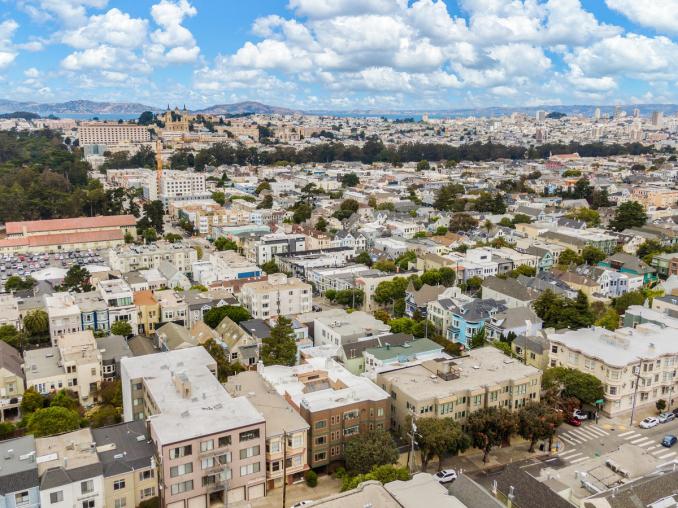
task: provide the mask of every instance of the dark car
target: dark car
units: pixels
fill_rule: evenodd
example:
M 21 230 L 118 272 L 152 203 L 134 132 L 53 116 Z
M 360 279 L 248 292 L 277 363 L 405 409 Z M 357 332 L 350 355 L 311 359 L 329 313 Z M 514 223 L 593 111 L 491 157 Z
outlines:
M 674 444 L 675 445 L 678 440 L 678 438 L 676 438 L 676 436 L 671 435 L 667 435 L 661 440 L 661 445 L 667 448 L 671 448 Z

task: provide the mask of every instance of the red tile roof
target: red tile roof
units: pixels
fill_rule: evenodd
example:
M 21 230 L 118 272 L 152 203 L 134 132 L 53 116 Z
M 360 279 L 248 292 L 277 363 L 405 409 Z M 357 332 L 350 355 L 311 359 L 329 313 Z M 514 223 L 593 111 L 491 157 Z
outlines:
M 10 222 L 6 222 L 6 234 L 10 235 L 17 234 L 23 234 L 25 227 L 26 233 L 33 233 L 66 230 L 77 230 L 107 227 L 127 227 L 136 225 L 136 218 L 132 215 L 114 215 L 112 216 L 80 217 L 74 218 L 43 220 L 32 221 Z
M 0 248 L 27 246 L 28 247 L 33 247 L 55 245 L 64 245 L 86 243 L 119 240 L 124 240 L 124 233 L 120 230 L 100 230 L 98 231 L 91 231 L 75 233 L 49 234 L 25 237 L 11 238 L 0 240 Z

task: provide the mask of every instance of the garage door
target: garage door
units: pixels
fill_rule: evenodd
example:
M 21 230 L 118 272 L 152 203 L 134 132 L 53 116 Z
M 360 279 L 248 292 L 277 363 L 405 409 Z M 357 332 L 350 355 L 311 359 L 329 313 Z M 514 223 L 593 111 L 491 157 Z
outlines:
M 167 508 L 184 508 L 184 502 L 182 501 L 178 501 L 173 503 L 167 504 Z
M 248 500 L 256 499 L 259 498 L 264 497 L 265 494 L 264 485 L 263 483 L 258 485 L 250 487 L 248 493 Z
M 206 496 L 202 495 L 204 496 L 199 496 L 189 499 L 188 504 L 188 508 L 206 508 Z
M 245 487 L 240 487 L 228 491 L 228 499 L 229 503 L 234 502 L 242 501 L 245 500 Z

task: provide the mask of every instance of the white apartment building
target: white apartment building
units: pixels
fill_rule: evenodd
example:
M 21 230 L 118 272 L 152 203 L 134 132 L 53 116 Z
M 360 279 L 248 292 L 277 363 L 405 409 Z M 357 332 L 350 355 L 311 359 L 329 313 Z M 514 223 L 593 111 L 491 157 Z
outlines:
M 293 253 L 305 250 L 306 237 L 302 234 L 273 233 L 264 235 L 255 240 L 249 240 L 245 242 L 244 249 L 244 253 L 248 260 L 255 262 L 258 265 L 274 260 L 276 255 L 281 254 Z
M 111 269 L 126 272 L 144 269 L 157 269 L 162 261 L 168 262 L 181 272 L 189 274 L 192 268 L 192 264 L 197 261 L 197 253 L 195 249 L 182 243 L 157 242 L 151 245 L 125 245 L 109 251 L 109 265 Z
M 242 304 L 255 319 L 267 319 L 281 315 L 286 317 L 312 311 L 312 286 L 296 278 L 289 278 L 283 273 L 269 275 L 268 280 L 264 281 L 247 283 L 242 286 L 240 298 Z
M 193 279 L 201 284 L 207 285 L 216 281 L 246 279 L 244 278 L 258 277 L 262 275 L 262 270 L 255 264 L 248 260 L 243 256 L 234 251 L 225 251 L 219 252 L 217 251 L 210 254 L 209 261 L 201 261 L 193 264 Z
M 151 142 L 151 135 L 148 127 L 128 124 L 106 123 L 83 123 L 78 128 L 78 137 L 80 145 L 97 144 L 112 145 Z
M 163 170 L 160 181 L 159 192 L 159 197 L 166 206 L 171 202 L 203 200 L 211 198 L 211 194 L 206 188 L 205 174 L 186 171 L 172 170 Z
M 331 309 L 318 313 L 314 317 L 314 346 L 329 345 L 335 345 L 339 346 L 355 342 L 363 338 L 385 335 L 390 334 L 390 326 L 367 313 L 362 311 L 356 311 L 350 314 L 342 309 Z
M 63 335 L 82 331 L 81 311 L 74 298 L 70 293 L 63 292 L 44 296 L 46 311 L 49 318 L 49 326 L 52 345 L 56 345 L 57 338 Z
M 121 279 L 113 279 L 107 280 L 99 281 L 97 286 L 108 307 L 109 313 L 109 322 L 111 327 L 116 321 L 126 321 L 132 326 L 132 334 L 137 334 L 138 330 L 138 315 L 136 307 L 133 300 L 133 292 L 128 283 Z
M 612 331 L 597 327 L 548 334 L 550 345 L 550 366 L 562 366 L 576 369 L 596 376 L 605 386 L 604 413 L 613 417 L 631 410 L 635 402 L 636 408 L 653 407 L 658 399 L 664 399 L 671 409 L 678 394 L 676 367 L 678 363 L 678 343 L 676 339 L 677 329 L 667 327 L 663 328 L 651 323 L 642 323 L 633 328 L 623 328 Z
M 486 250 L 495 255 L 501 258 L 507 259 L 513 262 L 514 268 L 523 265 L 531 267 L 536 269 L 540 259 L 538 256 L 526 253 L 523 253 L 507 247 L 495 248 L 488 247 Z
M 64 389 L 70 390 L 77 393 L 83 406 L 91 406 L 94 402 L 94 395 L 102 381 L 102 356 L 91 330 L 85 330 L 57 337 L 57 346 L 26 351 L 24 355 L 24 369 L 27 388 L 33 388 L 39 393 L 46 395 Z

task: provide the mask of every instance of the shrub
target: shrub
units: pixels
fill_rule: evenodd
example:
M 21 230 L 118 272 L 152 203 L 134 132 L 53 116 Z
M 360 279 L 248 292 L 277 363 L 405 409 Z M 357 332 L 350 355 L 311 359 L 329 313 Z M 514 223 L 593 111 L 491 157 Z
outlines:
M 318 476 L 316 472 L 312 470 L 309 470 L 305 472 L 304 477 L 305 481 L 308 486 L 313 488 L 317 486 L 318 480 Z

